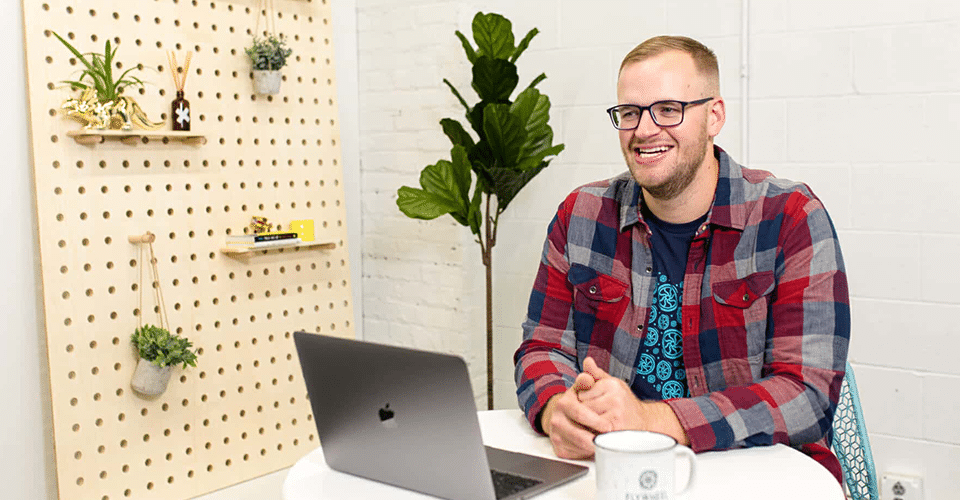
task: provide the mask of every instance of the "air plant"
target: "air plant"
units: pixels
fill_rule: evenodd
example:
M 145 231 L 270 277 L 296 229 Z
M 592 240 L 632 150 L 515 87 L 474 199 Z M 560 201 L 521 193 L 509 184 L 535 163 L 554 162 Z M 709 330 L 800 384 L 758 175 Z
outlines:
M 100 102 L 115 101 L 126 87 L 144 87 L 144 82 L 135 76 L 129 75 L 132 70 L 139 69 L 135 66 L 125 71 L 115 80 L 113 74 L 114 61 L 118 46 L 111 46 L 111 41 L 107 38 L 103 54 L 92 52 L 83 54 L 58 34 L 53 31 L 53 35 L 63 43 L 84 66 L 80 78 L 76 80 L 64 80 L 63 83 L 67 83 L 75 90 L 93 88 L 97 93 L 97 97 Z

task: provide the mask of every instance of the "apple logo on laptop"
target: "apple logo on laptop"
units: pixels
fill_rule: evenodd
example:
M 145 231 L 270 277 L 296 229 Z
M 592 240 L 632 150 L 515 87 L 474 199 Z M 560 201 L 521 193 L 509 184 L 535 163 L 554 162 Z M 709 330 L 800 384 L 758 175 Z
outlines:
M 379 417 L 381 422 L 384 427 L 389 428 L 397 428 L 397 422 L 395 418 L 395 412 L 389 408 L 391 407 L 388 402 L 383 408 L 379 409 Z

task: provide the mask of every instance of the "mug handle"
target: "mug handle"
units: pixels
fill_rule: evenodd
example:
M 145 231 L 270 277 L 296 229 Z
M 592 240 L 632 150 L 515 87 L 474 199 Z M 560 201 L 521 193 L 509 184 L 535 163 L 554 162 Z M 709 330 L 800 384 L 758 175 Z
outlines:
M 689 464 L 689 475 L 685 486 L 681 491 L 677 492 L 678 495 L 687 493 L 694 483 L 696 475 L 696 460 L 694 452 L 688 447 L 680 445 L 675 447 L 675 452 L 676 458 L 680 458 L 682 456 L 686 457 Z

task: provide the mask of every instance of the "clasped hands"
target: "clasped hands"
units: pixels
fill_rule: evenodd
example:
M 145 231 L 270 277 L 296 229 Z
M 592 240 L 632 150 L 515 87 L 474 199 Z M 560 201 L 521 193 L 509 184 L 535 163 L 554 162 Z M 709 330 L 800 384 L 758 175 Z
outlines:
M 682 444 L 689 444 L 687 435 L 672 409 L 666 403 L 659 401 L 643 401 L 636 397 L 625 382 L 612 376 L 600 369 L 592 358 L 588 357 L 583 361 L 583 372 L 578 375 L 573 386 L 563 393 L 551 397 L 541 414 L 541 424 L 544 431 L 549 437 L 556 454 L 559 458 L 576 459 L 590 458 L 594 453 L 593 437 L 600 433 L 628 429 L 656 431 L 669 435 Z

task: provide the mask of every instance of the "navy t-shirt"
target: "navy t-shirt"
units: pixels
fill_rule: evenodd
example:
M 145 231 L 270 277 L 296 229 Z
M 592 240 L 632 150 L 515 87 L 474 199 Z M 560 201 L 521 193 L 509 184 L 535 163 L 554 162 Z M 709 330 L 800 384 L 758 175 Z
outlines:
M 683 359 L 683 352 L 681 307 L 685 269 L 691 241 L 700 225 L 706 220 L 706 214 L 694 221 L 681 224 L 673 224 L 659 220 L 643 205 L 642 212 L 644 219 L 652 233 L 651 238 L 653 266 L 653 276 L 656 281 L 655 290 L 651 305 L 649 322 L 637 356 L 636 373 L 632 386 L 633 391 L 640 399 L 659 400 L 689 396 Z

